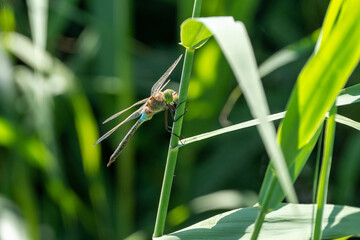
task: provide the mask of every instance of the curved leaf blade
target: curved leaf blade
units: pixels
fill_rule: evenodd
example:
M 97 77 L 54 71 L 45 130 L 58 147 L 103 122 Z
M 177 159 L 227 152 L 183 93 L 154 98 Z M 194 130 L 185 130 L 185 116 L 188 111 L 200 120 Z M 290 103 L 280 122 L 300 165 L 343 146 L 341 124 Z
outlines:
M 260 123 L 258 127 L 258 130 L 268 154 L 273 161 L 275 167 L 280 180 L 281 185 L 286 193 L 290 202 L 297 202 L 296 195 L 291 183 L 291 180 L 286 165 L 284 157 L 276 140 L 276 133 L 274 125 L 268 121 L 267 117 L 270 113 L 265 94 L 260 78 L 255 58 L 249 37 L 246 31 L 244 24 L 240 22 L 235 22 L 232 17 L 212 17 L 208 18 L 197 18 L 196 20 L 204 24 L 213 34 L 234 73 L 239 85 L 243 92 L 251 112 L 254 117 L 259 119 Z
M 220 214 L 193 225 L 189 227 L 170 234 L 154 239 L 159 240 L 192 239 L 249 239 L 253 229 L 254 223 L 258 213 L 258 207 L 245 208 L 238 209 Z M 270 239 L 286 239 L 299 240 L 310 239 L 313 221 L 313 211 L 315 206 L 311 204 L 281 204 L 277 209 L 266 216 L 259 238 L 265 240 Z M 324 209 L 323 222 L 323 238 L 328 239 L 338 238 L 348 236 L 360 236 L 360 228 L 357 226 L 360 221 L 360 208 L 345 206 L 327 204 Z

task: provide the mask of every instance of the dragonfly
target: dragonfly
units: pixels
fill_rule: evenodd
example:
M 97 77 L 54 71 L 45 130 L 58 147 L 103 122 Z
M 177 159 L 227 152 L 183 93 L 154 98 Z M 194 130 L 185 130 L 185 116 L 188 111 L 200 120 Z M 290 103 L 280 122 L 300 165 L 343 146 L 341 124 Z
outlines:
M 116 159 L 120 154 L 125 147 L 128 142 L 135 132 L 144 122 L 152 119 L 155 114 L 160 112 L 165 111 L 165 125 L 166 123 L 167 113 L 169 109 L 173 117 L 173 112 L 175 112 L 178 99 L 178 93 L 171 89 L 166 89 L 164 92 L 163 90 L 167 85 L 171 81 L 167 79 L 182 58 L 181 54 L 170 67 L 152 87 L 150 97 L 146 98 L 135 103 L 129 107 L 117 113 L 106 119 L 103 123 L 104 124 L 112 120 L 121 115 L 125 112 L 138 105 L 143 104 L 139 109 L 132 113 L 124 120 L 102 136 L 93 144 L 95 145 L 99 143 L 108 137 L 114 132 L 122 125 L 127 122 L 134 119 L 139 118 L 122 140 L 114 152 L 111 156 L 107 165 L 108 168 Z

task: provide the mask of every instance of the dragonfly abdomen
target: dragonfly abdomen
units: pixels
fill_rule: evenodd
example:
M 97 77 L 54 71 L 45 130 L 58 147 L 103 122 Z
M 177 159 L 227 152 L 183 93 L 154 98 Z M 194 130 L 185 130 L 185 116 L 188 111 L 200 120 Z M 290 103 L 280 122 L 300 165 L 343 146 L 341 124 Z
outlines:
M 120 143 L 114 152 L 111 156 L 107 165 L 108 168 L 116 159 L 120 154 L 121 152 L 124 148 L 132 136 L 135 132 L 141 125 L 141 124 L 148 119 L 142 121 L 142 116 L 141 118 L 137 120 L 137 121 L 132 127 Z

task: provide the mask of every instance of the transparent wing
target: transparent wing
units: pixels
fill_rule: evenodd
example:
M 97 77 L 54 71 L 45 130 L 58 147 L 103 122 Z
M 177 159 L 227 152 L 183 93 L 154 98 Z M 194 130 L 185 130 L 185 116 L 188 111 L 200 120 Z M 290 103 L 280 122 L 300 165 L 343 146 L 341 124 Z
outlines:
M 161 92 L 168 84 L 171 80 L 170 79 L 164 84 L 163 85 L 158 91 L 159 92 Z
M 182 57 L 182 55 L 181 54 L 178 58 L 170 67 L 161 77 L 153 86 L 151 90 L 151 96 L 156 93 L 159 92 L 162 87 L 163 84 L 168 77 L 172 72 L 177 65 L 180 60 Z
M 142 112 L 143 108 L 139 108 L 138 110 L 134 112 L 130 115 L 123 121 L 119 124 L 106 133 L 96 141 L 93 145 L 95 145 L 99 143 L 108 137 L 123 124 L 127 122 L 136 118 L 140 117 Z
M 103 123 L 104 124 L 110 121 L 119 116 L 123 113 L 135 106 L 146 102 L 149 98 L 145 98 L 145 99 L 139 101 L 127 108 L 117 113 L 106 119 Z

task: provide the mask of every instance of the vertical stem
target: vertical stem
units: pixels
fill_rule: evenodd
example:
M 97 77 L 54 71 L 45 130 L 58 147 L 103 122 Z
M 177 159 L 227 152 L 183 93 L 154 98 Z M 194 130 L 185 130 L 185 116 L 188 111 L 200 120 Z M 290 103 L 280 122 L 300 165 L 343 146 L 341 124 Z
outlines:
M 266 212 L 265 211 L 261 209 L 259 212 L 255 223 L 254 230 L 251 236 L 251 240 L 256 240 L 258 238 L 262 225 L 263 222 L 265 218 L 266 214 Z
M 321 168 L 318 188 L 317 197 L 317 209 L 315 223 L 315 228 L 313 238 L 314 240 L 321 239 L 322 235 L 322 222 L 324 207 L 326 203 L 329 178 L 332 159 L 332 154 L 335 135 L 335 125 L 336 105 L 333 106 L 330 111 L 329 117 L 327 121 L 325 132 L 324 146 L 322 164 Z
M 202 0 L 195 0 L 194 2 L 194 6 L 192 16 L 192 18 L 200 17 L 201 8 Z
M 183 119 L 182 117 L 173 124 L 173 130 L 174 134 L 171 136 L 169 149 L 167 159 L 162 187 L 157 214 L 154 231 L 153 237 L 159 237 L 163 235 L 168 207 L 176 164 L 178 152 L 179 149 L 172 149 L 177 145 L 179 140 L 177 136 L 181 136 L 181 131 Z M 175 114 L 175 120 L 185 112 L 186 102 L 187 97 L 189 84 L 192 68 L 194 56 L 194 50 L 186 50 L 185 53 L 184 61 L 181 78 L 178 103 L 184 103 L 180 105 Z M 192 16 L 194 18 L 200 16 L 201 6 L 202 0 L 195 0 L 194 5 Z
M 171 135 L 170 143 L 165 170 L 162 188 L 158 209 L 154 232 L 154 237 L 158 237 L 163 235 L 170 196 L 171 190 L 176 164 L 178 152 L 179 148 L 173 149 L 178 143 L 178 139 L 175 135 L 180 136 L 182 126 L 183 118 L 181 118 L 173 124 L 173 130 L 174 134 Z M 194 51 L 186 50 L 185 55 L 180 86 L 179 97 L 178 103 L 186 101 L 188 88 L 192 67 L 194 55 Z M 179 116 L 184 113 L 186 104 L 181 104 L 177 110 L 175 114 L 175 119 Z
M 323 137 L 323 131 L 321 131 L 318 144 L 318 149 L 317 153 L 316 162 L 314 173 L 313 190 L 312 203 L 314 204 L 316 200 L 316 195 L 317 197 L 316 190 L 318 185 L 319 175 L 319 171 L 320 161 L 322 145 Z
M 316 207 L 315 203 L 316 201 L 318 184 L 319 176 L 319 171 L 321 154 L 322 150 L 323 136 L 323 131 L 322 129 L 319 137 L 317 153 L 316 159 L 316 163 L 314 171 L 313 189 L 312 198 L 312 202 L 313 206 L 312 211 L 311 232 L 311 235 L 314 236 L 315 224 L 314 225 Z
M 251 236 L 251 240 L 256 240 L 258 237 L 263 223 L 266 215 L 268 211 L 269 204 L 271 196 L 272 191 L 273 192 L 276 185 L 276 179 L 275 175 L 272 175 L 269 186 L 267 190 L 266 196 L 263 204 L 260 210 L 255 223 L 254 230 Z

